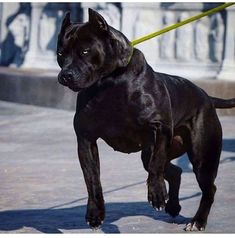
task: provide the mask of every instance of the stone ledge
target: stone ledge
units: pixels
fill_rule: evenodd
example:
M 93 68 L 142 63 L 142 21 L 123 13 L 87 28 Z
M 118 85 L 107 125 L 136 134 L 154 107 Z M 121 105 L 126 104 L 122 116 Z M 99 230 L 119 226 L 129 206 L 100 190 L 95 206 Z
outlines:
M 57 80 L 57 76 L 58 72 L 54 71 L 34 70 L 27 70 L 15 69 L 0 67 L 0 99 L 2 100 L 40 106 L 51 107 L 62 109 L 73 110 L 75 109 L 76 98 L 76 94 L 70 90 L 60 85 Z
M 231 81 L 214 79 L 206 79 L 204 80 L 197 80 L 193 81 L 196 85 L 200 87 L 204 90 L 211 96 L 227 99 L 231 98 L 235 98 L 235 81 Z M 235 108 L 231 109 L 217 109 L 217 111 L 218 115 L 235 115 Z
M 0 100 L 8 101 L 41 106 L 50 107 L 61 109 L 71 110 L 75 110 L 76 98 L 76 94 L 67 88 L 60 85 L 57 81 L 57 71 L 29 70 L 23 69 L 25 70 L 0 67 Z M 204 80 L 193 80 L 193 82 L 206 91 L 209 95 L 224 98 L 230 98 L 235 97 L 235 81 L 230 81 L 211 79 L 206 79 Z M 233 109 L 228 109 L 218 110 L 218 115 L 235 115 L 235 108 Z

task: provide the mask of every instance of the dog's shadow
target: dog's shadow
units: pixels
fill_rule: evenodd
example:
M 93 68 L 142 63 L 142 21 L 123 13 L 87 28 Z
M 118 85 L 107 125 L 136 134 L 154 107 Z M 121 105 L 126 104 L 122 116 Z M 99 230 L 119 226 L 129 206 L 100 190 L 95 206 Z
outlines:
M 75 206 L 68 208 L 45 209 L 19 210 L 6 211 L 0 212 L 0 232 L 15 231 L 22 228 L 27 227 L 35 229 L 40 232 L 45 233 L 63 233 L 59 230 L 67 230 L 87 229 L 89 228 L 85 221 L 86 205 L 79 206 Z M 150 206 L 147 202 L 132 202 L 128 203 L 106 203 L 106 216 L 105 221 L 101 228 L 104 233 L 120 233 L 118 226 L 114 222 L 119 220 L 124 217 L 133 216 L 145 216 L 151 218 L 155 220 L 160 220 L 168 223 L 172 223 L 173 221 L 171 217 L 163 211 L 157 212 L 153 209 Z M 174 223 L 181 224 L 186 223 L 190 220 L 180 215 L 174 219 Z

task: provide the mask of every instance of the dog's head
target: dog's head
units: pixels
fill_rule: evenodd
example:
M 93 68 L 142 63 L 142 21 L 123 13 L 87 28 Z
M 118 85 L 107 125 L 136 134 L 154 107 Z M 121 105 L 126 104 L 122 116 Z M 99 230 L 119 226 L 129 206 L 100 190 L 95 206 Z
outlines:
M 130 43 L 126 37 L 120 32 L 108 25 L 102 16 L 92 9 L 89 9 L 89 21 L 83 24 L 77 23 L 71 23 L 69 13 L 67 13 L 62 23 L 61 30 L 58 36 L 57 51 L 57 60 L 61 70 L 58 76 L 58 80 L 62 85 L 67 86 L 72 90 L 77 92 L 92 85 L 100 79 L 109 75 L 118 68 L 127 66 L 130 57 L 132 53 L 132 48 Z

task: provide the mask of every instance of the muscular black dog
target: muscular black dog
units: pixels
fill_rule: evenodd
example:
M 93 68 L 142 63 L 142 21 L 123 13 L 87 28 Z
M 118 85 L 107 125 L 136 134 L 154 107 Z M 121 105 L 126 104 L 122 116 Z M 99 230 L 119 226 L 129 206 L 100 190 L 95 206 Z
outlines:
M 120 32 L 108 25 L 104 19 L 96 12 L 89 8 L 89 21 L 83 24 L 71 23 L 69 13 L 64 18 L 58 40 L 57 55 L 58 63 L 61 68 L 58 79 L 61 84 L 68 87 L 74 91 L 78 92 L 76 113 L 74 119 L 74 127 L 76 132 L 78 145 L 78 154 L 88 191 L 88 199 L 86 219 L 92 228 L 96 228 L 100 226 L 105 216 L 105 209 L 100 178 L 100 170 L 98 150 L 96 142 L 98 138 L 101 138 L 114 149 L 126 153 L 141 151 L 141 157 L 144 167 L 148 173 L 148 200 L 154 208 L 161 209 L 165 207 L 165 211 L 174 217 L 178 215 L 181 208 L 179 204 L 179 190 L 182 170 L 169 161 L 187 153 L 198 183 L 202 192 L 202 196 L 198 210 L 190 223 L 186 225 L 186 230 L 201 230 L 205 228 L 216 189 L 214 182 L 217 172 L 221 150 L 222 135 L 221 126 L 214 108 L 226 108 L 235 106 L 235 99 L 227 100 L 210 97 L 201 89 L 189 81 L 180 77 L 154 72 L 148 64 L 140 51 L 132 47 L 127 38 Z M 164 179 L 169 183 L 168 201 Z

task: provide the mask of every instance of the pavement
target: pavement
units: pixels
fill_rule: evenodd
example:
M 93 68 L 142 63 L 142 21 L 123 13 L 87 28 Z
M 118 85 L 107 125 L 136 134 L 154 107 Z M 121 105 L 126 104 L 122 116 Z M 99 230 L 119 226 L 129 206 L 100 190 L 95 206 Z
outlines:
M 180 192 L 180 203 L 182 207 L 181 213 L 174 220 L 163 211 L 157 213 L 147 202 L 147 195 L 146 182 L 147 174 L 143 168 L 140 158 L 140 153 L 126 154 L 115 152 L 100 139 L 98 143 L 101 163 L 101 177 L 106 205 L 106 218 L 101 229 L 93 232 L 86 223 L 84 218 L 86 210 L 87 194 L 82 172 L 77 158 L 76 145 L 76 139 L 72 125 L 74 112 L 33 106 L 12 103 L 0 101 L 0 229 L 0 233 L 185 233 L 183 229 L 185 225 L 195 213 L 199 204 L 201 193 L 191 169 L 186 155 L 176 161 L 184 170 Z M 223 148 L 218 175 L 216 180 L 217 190 L 205 233 L 235 233 L 235 181 L 235 116 L 220 116 L 223 129 Z

